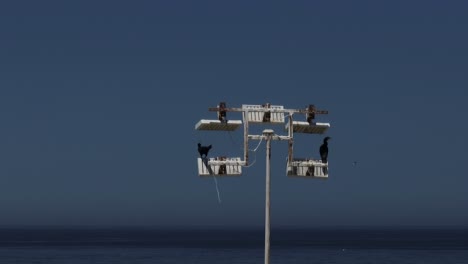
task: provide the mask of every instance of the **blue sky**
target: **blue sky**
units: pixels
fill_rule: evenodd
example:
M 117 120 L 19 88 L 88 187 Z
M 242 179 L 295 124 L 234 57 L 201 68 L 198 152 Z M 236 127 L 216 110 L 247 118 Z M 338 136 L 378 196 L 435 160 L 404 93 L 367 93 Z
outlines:
M 240 156 L 242 152 L 242 131 L 228 132 L 195 131 L 194 126 L 201 119 L 214 119 L 216 114 L 207 110 L 225 100 L 229 107 L 267 103 L 297 109 L 313 104 L 330 112 L 317 120 L 330 122 L 330 178 L 326 181 L 290 178 L 285 175 L 286 142 L 274 142 L 272 146 L 272 226 L 299 226 L 303 227 L 371 225 L 450 226 L 468 224 L 467 174 L 468 152 L 467 133 L 468 60 L 467 3 L 462 1 L 110 1 L 11 1 L 0 3 L 0 191 L 1 225 L 141 225 L 164 226 L 262 226 L 264 222 L 265 145 L 250 155 L 258 160 L 241 177 L 218 179 L 222 203 L 218 203 L 214 180 L 197 176 L 196 143 L 213 144 L 212 155 Z M 322 135 L 296 135 L 295 156 L 317 156 Z M 228 113 L 230 119 L 240 119 L 240 113 Z M 284 131 L 273 126 L 278 135 Z

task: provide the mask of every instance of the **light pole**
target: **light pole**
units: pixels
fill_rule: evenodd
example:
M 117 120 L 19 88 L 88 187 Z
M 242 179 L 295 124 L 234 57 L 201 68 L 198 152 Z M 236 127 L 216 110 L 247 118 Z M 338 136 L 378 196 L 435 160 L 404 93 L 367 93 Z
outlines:
M 265 258 L 265 264 L 269 264 L 270 254 L 270 170 L 271 148 L 271 138 L 274 130 L 264 130 L 263 135 L 266 139 L 266 187 L 265 210 L 265 255 L 264 260 Z
M 250 139 L 255 140 L 266 140 L 266 166 L 265 199 L 265 264 L 270 264 L 270 198 L 271 174 L 270 176 L 271 144 L 271 140 L 286 140 L 289 142 L 288 147 L 287 176 L 297 176 L 311 178 L 320 178 L 324 179 L 328 178 L 328 163 L 324 163 L 320 160 L 312 159 L 293 159 L 293 133 L 323 134 L 330 127 L 330 123 L 318 123 L 314 122 L 315 114 L 327 114 L 329 111 L 317 110 L 312 104 L 305 109 L 285 109 L 281 106 L 273 106 L 269 104 L 259 105 L 243 105 L 242 108 L 227 108 L 225 102 L 221 102 L 217 108 L 209 108 L 209 111 L 218 111 L 218 120 L 202 120 L 197 123 L 194 129 L 201 130 L 218 130 L 231 131 L 236 129 L 242 124 L 244 124 L 244 155 L 243 160 L 239 157 L 232 158 L 222 157 L 198 159 L 198 170 L 200 176 L 239 176 L 242 172 L 242 167 L 248 165 L 248 143 Z M 276 135 L 272 129 L 267 129 L 263 130 L 262 135 L 248 135 L 249 123 L 285 123 L 284 113 L 289 113 L 289 120 L 285 127 L 288 132 L 287 136 Z M 227 120 L 226 111 L 238 112 L 242 112 L 242 121 L 238 120 Z M 293 121 L 293 113 L 306 113 L 307 122 Z M 321 170 L 325 166 L 327 170 Z

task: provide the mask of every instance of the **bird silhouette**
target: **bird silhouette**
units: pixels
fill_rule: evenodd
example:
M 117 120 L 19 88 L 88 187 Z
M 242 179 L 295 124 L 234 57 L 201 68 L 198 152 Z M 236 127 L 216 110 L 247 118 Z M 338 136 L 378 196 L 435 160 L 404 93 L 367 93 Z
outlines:
M 211 144 L 207 146 L 202 146 L 201 143 L 198 143 L 198 151 L 200 155 L 200 156 L 202 159 L 207 157 L 209 151 L 212 147 L 212 145 Z
M 328 161 L 328 140 L 331 139 L 331 138 L 327 136 L 327 137 L 324 138 L 323 143 L 320 147 L 319 152 L 320 152 L 320 156 L 323 163 L 327 163 Z

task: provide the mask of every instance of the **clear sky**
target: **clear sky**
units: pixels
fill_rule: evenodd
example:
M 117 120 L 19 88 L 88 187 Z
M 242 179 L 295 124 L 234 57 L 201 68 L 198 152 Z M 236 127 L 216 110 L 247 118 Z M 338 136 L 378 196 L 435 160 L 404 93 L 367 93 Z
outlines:
M 207 110 L 224 100 L 229 107 L 267 103 L 298 109 L 313 104 L 330 112 L 317 120 L 330 122 L 330 178 L 325 181 L 286 177 L 287 142 L 274 142 L 272 146 L 272 226 L 422 225 L 467 225 L 468 221 L 468 123 L 468 21 L 466 1 L 2 1 L 0 9 L 0 225 L 132 225 L 175 226 L 264 226 L 265 144 L 250 156 L 257 161 L 239 177 L 217 179 L 222 202 L 218 203 L 214 180 L 197 175 L 197 143 L 213 144 L 211 155 L 241 156 L 242 150 L 242 131 L 228 132 L 195 131 L 194 126 L 201 119 L 216 119 L 216 113 Z M 299 157 L 317 156 L 322 135 L 297 135 L 294 154 Z M 228 119 L 241 119 L 240 113 L 228 113 Z M 285 133 L 280 127 L 273 127 L 278 134 Z

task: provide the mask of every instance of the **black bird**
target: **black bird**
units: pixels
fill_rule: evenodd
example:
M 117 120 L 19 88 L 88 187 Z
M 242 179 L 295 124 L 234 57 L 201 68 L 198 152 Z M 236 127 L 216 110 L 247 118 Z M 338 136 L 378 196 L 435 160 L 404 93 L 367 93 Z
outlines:
M 210 149 L 212 148 L 212 145 L 206 146 L 202 146 L 199 142 L 198 145 L 198 151 L 200 155 L 200 156 L 203 160 L 203 155 L 206 158 Z
M 328 140 L 331 139 L 331 138 L 327 136 L 327 137 L 324 138 L 323 143 L 320 147 L 319 151 L 320 153 L 321 159 L 323 163 L 327 163 L 328 155 Z

